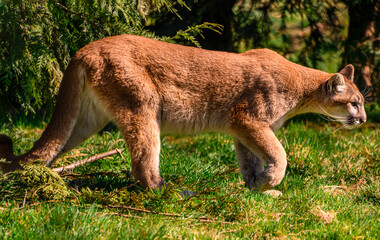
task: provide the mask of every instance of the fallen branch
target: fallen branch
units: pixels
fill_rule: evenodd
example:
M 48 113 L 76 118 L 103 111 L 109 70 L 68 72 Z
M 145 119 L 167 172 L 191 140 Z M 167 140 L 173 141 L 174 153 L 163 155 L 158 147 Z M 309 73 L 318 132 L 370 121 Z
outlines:
M 121 150 L 117 149 L 115 149 L 124 162 L 126 162 L 126 160 L 123 155 L 122 156 Z
M 193 220 L 198 220 L 199 222 L 206 223 L 211 223 L 226 224 L 233 225 L 236 223 L 232 222 L 220 221 L 210 220 L 194 219 L 190 219 Z
M 198 221 L 204 223 L 212 223 L 227 224 L 234 225 L 234 223 L 230 222 L 220 221 L 208 220 L 196 219 L 192 218 L 188 218 L 186 219 L 180 219 L 182 220 L 189 221 L 187 220 L 194 221 Z M 113 213 L 115 212 L 110 213 L 94 212 L 95 214 L 106 215 L 119 216 L 125 218 L 143 218 L 140 216 L 133 215 L 129 215 L 118 213 Z M 169 219 L 173 220 L 176 218 L 171 218 Z M 235 230 L 233 231 L 238 231 L 239 229 Z M 228 232 L 230 231 L 225 231 Z
M 46 203 L 56 203 L 61 202 L 63 201 L 55 200 L 48 200 L 50 201 L 36 202 L 31 204 L 27 203 L 24 203 L 26 204 L 20 207 L 10 208 L 8 208 L 0 207 L 0 210 L 17 210 L 15 211 L 26 209 L 30 207 L 34 207 L 39 206 Z
M 347 187 L 345 186 L 338 186 L 332 185 L 334 186 L 321 186 L 326 189 L 328 188 L 333 189 L 347 189 Z
M 96 214 L 105 215 L 109 215 L 118 216 L 126 218 L 142 218 L 142 217 L 134 215 L 127 215 L 119 213 L 107 213 L 97 212 L 93 212 Z
M 106 157 L 117 154 L 120 154 L 120 150 L 119 149 L 115 149 L 113 150 L 99 154 L 97 154 L 94 156 L 78 161 L 63 167 L 53 168 L 52 171 L 59 173 L 65 170 L 70 170 L 75 168 L 78 166 L 83 165 L 88 163 L 93 162 Z
M 229 230 L 221 231 L 220 234 L 231 233 L 233 233 L 241 230 L 242 228 L 241 226 L 241 228 Z
M 110 208 L 114 208 L 119 209 L 130 210 L 143 213 L 149 214 L 162 215 L 160 216 L 170 217 L 170 219 L 180 218 L 184 215 L 176 214 L 163 213 L 141 209 L 125 206 L 118 206 L 108 205 L 105 207 Z M 211 223 L 228 224 L 232 225 L 234 224 L 233 222 L 219 221 L 210 219 L 206 217 L 199 217 L 197 218 L 183 218 L 182 220 L 198 221 L 204 223 Z
M 143 209 L 141 209 L 125 206 L 119 206 L 107 205 L 108 208 L 115 208 L 119 209 L 130 210 L 138 212 L 153 214 L 165 216 L 172 217 L 182 217 L 182 215 L 176 214 L 172 214 L 156 212 Z

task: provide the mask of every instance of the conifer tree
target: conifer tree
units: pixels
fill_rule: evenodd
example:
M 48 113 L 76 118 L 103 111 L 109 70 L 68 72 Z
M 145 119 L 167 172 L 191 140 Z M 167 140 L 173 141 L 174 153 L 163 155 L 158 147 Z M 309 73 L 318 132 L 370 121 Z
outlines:
M 193 45 L 200 46 L 196 40 L 195 36 L 202 33 L 202 29 L 217 29 L 218 25 L 205 23 L 180 30 L 175 35 L 157 37 L 154 32 L 146 30 L 147 14 L 153 10 L 170 12 L 178 17 L 176 8 L 185 4 L 180 0 L 134 0 L 130 1 L 112 0 L 96 0 L 92 1 L 84 0 L 49 0 L 45 1 L 10 0 L 0 2 L 0 118 L 0 122 L 15 113 L 28 114 L 34 114 L 40 109 L 51 110 L 54 103 L 54 98 L 57 93 L 63 73 L 70 59 L 80 48 L 93 41 L 109 36 L 124 34 L 132 34 L 174 42 L 178 41 L 187 42 Z

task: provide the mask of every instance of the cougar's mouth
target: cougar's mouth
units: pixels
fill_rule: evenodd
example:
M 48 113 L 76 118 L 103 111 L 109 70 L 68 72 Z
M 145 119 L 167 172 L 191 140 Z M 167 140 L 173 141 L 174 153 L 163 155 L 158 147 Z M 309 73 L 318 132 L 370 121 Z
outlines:
M 362 125 L 364 123 L 365 123 L 366 120 L 364 120 L 358 117 L 349 117 L 347 120 L 346 124 L 352 127 L 354 127 Z
M 354 117 L 349 117 L 347 120 L 347 124 L 351 126 L 353 125 L 357 125 L 361 123 L 360 122 L 359 119 L 358 119 Z

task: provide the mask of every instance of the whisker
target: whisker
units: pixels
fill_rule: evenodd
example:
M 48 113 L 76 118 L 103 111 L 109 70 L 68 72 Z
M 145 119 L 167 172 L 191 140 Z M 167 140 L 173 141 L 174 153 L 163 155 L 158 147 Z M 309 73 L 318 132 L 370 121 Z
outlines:
M 324 113 L 328 116 L 333 118 L 337 120 L 345 120 L 346 118 L 345 117 L 335 116 L 329 113 L 324 109 L 323 108 L 323 107 L 318 104 L 318 105 Z
M 318 114 L 321 118 L 327 121 L 336 122 L 340 122 L 340 121 L 327 116 L 321 115 L 323 114 Z
M 366 97 L 368 93 L 369 93 L 371 89 L 366 86 L 361 93 L 362 93 L 363 96 Z
M 355 124 L 354 128 L 357 128 L 363 125 L 363 123 L 360 123 L 356 125 Z
M 361 92 L 365 102 L 371 102 L 373 101 L 373 97 L 372 90 L 373 92 L 373 87 L 368 87 L 366 86 L 363 90 L 362 92 Z
M 330 134 L 334 133 L 342 128 L 344 128 L 350 130 L 354 129 L 361 126 L 364 123 L 359 123 L 355 121 L 353 123 L 351 120 L 344 117 L 336 116 L 326 111 L 322 106 L 318 104 L 319 108 L 328 116 L 324 116 L 320 114 L 317 115 L 321 116 L 324 119 L 328 121 L 342 122 L 342 126 L 335 130 L 331 132 L 330 133 Z M 330 118 L 335 118 L 333 119 Z
M 371 102 L 374 100 L 372 100 L 373 96 L 369 95 L 365 96 L 363 96 L 364 100 L 364 102 L 368 102 L 366 103 Z
M 335 130 L 331 132 L 328 133 L 331 134 L 332 134 L 336 132 L 346 126 L 344 124 Z
M 344 124 L 344 125 L 346 129 L 351 130 L 359 127 L 364 123 L 359 123 L 361 124 L 356 124 L 352 125 Z

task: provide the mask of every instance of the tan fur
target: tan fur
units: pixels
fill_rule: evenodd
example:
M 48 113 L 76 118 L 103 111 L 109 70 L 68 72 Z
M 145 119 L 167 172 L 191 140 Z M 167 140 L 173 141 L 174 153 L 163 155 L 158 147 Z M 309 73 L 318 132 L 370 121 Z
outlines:
M 114 121 L 123 135 L 132 158 L 132 173 L 144 187 L 160 188 L 164 183 L 159 174 L 160 133 L 197 133 L 207 131 L 215 131 L 233 135 L 235 139 L 237 157 L 244 180 L 250 189 L 262 191 L 279 184 L 284 176 L 286 167 L 286 153 L 274 133 L 287 119 L 304 112 L 317 112 L 337 119 L 347 126 L 356 125 L 367 120 L 363 107 L 364 99 L 352 82 L 353 68 L 350 64 L 339 74 L 331 74 L 298 65 L 287 60 L 271 50 L 265 49 L 252 50 L 242 54 L 210 51 L 166 43 L 135 36 L 121 35 L 96 41 L 81 49 L 72 59 L 65 73 L 57 100 L 57 104 L 51 120 L 41 137 L 29 152 L 20 156 L 13 155 L 11 140 L 4 135 L 0 135 L 0 157 L 7 159 L 9 164 L 0 163 L 2 170 L 6 172 L 19 168 L 21 163 L 43 158 L 49 166 L 61 154 L 68 151 L 96 132 L 110 121 Z M 353 101 L 357 102 L 359 106 L 351 106 Z

